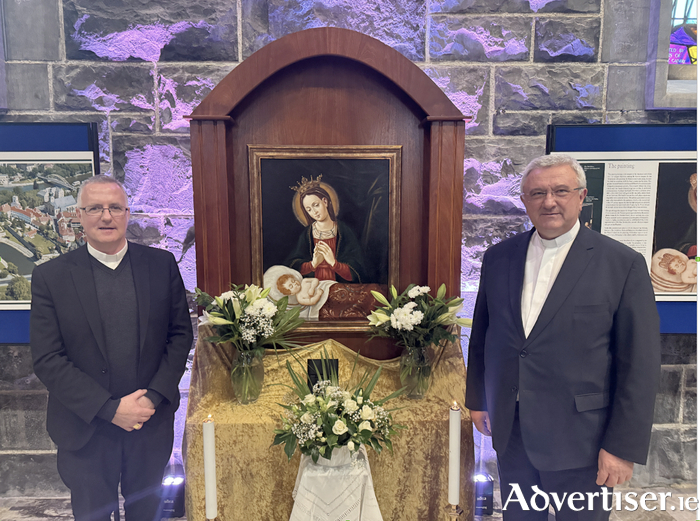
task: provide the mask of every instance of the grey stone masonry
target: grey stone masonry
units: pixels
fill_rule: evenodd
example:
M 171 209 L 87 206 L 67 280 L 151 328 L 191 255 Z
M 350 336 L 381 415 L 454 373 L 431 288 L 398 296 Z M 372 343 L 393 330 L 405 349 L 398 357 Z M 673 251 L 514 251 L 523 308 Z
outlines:
M 646 466 L 635 466 L 635 471 L 629 486 L 648 486 L 654 484 L 658 485 L 683 482 L 696 482 L 696 453 L 697 431 L 695 425 L 679 426 L 663 426 L 653 426 L 651 440 L 651 446 Z
M 657 393 L 654 414 L 654 423 L 661 424 L 679 423 L 680 419 L 682 394 L 683 389 L 681 383 L 682 382 L 683 370 L 681 366 L 662 366 L 659 388 Z
M 593 62 L 597 61 L 598 51 L 598 44 L 600 37 L 600 20 L 596 18 L 575 18 L 566 20 L 550 19 L 536 19 L 535 34 L 534 59 L 538 62 Z
M 434 16 L 432 20 L 429 38 L 430 56 L 432 60 L 441 61 L 458 60 L 484 62 L 522 61 L 527 60 L 529 55 L 531 23 L 527 18 L 496 17 L 488 18 L 463 18 Z
M 597 13 L 600 9 L 600 0 L 431 0 L 430 5 L 431 12 L 448 13 L 530 13 L 534 12 L 579 13 Z
M 603 109 L 603 87 L 605 72 L 601 66 L 570 65 L 566 66 L 503 67 L 496 69 L 495 90 L 495 109 L 519 110 L 538 109 L 575 110 Z
M 116 2 L 112 0 L 63 0 L 63 11 L 67 58 L 88 60 L 99 59 L 115 61 L 137 60 L 152 61 L 238 61 L 237 42 L 238 23 L 236 3 L 216 0 L 150 0 L 146 2 Z
M 141 112 L 154 110 L 154 85 L 152 67 L 121 64 L 117 65 L 86 64 L 84 65 L 62 65 L 54 67 L 53 87 L 54 91 L 54 103 L 56 110 L 73 111 L 95 110 L 106 112 L 118 111 Z
M 611 65 L 608 69 L 607 94 L 607 108 L 610 110 L 639 110 L 644 108 L 645 100 L 643 91 L 630 87 L 644 82 L 646 77 L 646 69 L 644 65 L 634 66 L 615 66 Z
M 602 44 L 602 52 L 601 61 L 607 63 L 642 63 L 646 61 L 647 51 L 647 45 L 645 39 L 649 33 L 649 2 L 635 1 L 604 0 L 604 9 Z
M 417 60 L 424 60 L 425 18 L 426 2 L 421 0 L 342 0 L 310 2 L 302 0 L 242 0 L 243 16 L 243 54 L 245 58 L 268 43 L 288 34 L 306 29 L 327 26 L 356 30 L 369 35 L 392 47 L 410 59 Z
M 450 66 L 439 65 L 423 68 L 424 72 L 443 90 L 455 105 L 464 115 L 473 119 L 466 123 L 466 135 L 487 135 L 489 130 L 488 115 L 490 103 L 490 70 L 486 67 L 458 66 Z
M 8 106 L 14 109 L 35 110 L 48 110 L 50 106 L 49 90 L 48 67 L 46 64 L 12 63 L 6 64 L 7 82 L 7 100 Z
M 67 497 L 70 493 L 61 480 L 56 467 L 56 453 L 46 451 L 34 453 L 17 453 L 9 454 L 0 452 L 0 496 L 7 497 L 33 496 L 38 497 Z
M 7 60 L 37 60 L 56 61 L 60 59 L 60 32 L 58 0 L 23 1 L 19 0 L 2 0 L 2 16 L 4 16 L 6 51 Z
M 513 112 L 504 112 L 495 114 L 493 120 L 493 131 L 494 135 L 530 136 L 545 135 L 546 129 L 550 119 L 549 113 Z
M 160 121 L 161 131 L 172 132 L 189 133 L 189 121 L 182 117 L 189 115 L 219 82 L 232 70 L 232 66 L 200 66 L 196 65 L 186 66 L 166 66 L 158 67 L 157 85 L 159 100 Z

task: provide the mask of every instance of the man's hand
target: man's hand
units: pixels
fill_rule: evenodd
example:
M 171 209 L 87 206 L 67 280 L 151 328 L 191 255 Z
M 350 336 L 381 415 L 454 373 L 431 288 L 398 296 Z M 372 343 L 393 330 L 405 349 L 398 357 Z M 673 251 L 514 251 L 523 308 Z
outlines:
M 155 405 L 153 403 L 148 397 L 144 395 L 139 398 L 138 397 L 137 403 L 143 407 L 145 407 L 151 409 L 155 409 Z
M 470 411 L 472 422 L 479 432 L 486 436 L 491 436 L 491 428 L 489 415 L 487 411 Z
M 141 389 L 121 398 L 119 406 L 113 419 L 112 423 L 127 431 L 138 429 L 155 413 L 152 402 L 144 396 L 147 390 Z M 152 407 L 143 406 L 144 401 L 139 401 L 145 398 Z
M 633 462 L 627 461 L 611 454 L 605 450 L 601 448 L 599 452 L 598 463 L 598 469 L 596 484 L 600 486 L 604 485 L 611 487 L 621 484 L 631 479 L 633 472 Z

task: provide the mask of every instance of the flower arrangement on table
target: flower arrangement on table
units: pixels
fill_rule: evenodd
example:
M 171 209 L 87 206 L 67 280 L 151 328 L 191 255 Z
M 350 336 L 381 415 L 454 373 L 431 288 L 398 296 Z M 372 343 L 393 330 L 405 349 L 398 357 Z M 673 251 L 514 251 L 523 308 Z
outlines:
M 265 348 L 276 348 L 290 349 L 298 346 L 291 338 L 290 334 L 305 321 L 299 317 L 300 307 L 287 308 L 287 296 L 274 303 L 268 298 L 269 288 L 263 289 L 255 285 L 232 285 L 232 289 L 219 296 L 213 297 L 196 287 L 196 303 L 205 308 L 200 324 L 212 326 L 216 335 L 205 338 L 211 342 L 221 344 L 229 342 L 236 348 L 236 354 L 233 360 L 231 377 L 237 399 L 244 405 L 256 401 L 262 388 L 264 373 L 262 359 Z
M 347 390 L 339 386 L 337 373 L 327 371 L 323 363 L 321 380 L 310 389 L 305 379 L 309 374 L 300 375 L 295 372 L 288 361 L 287 368 L 294 384 L 293 389 L 298 399 L 293 404 L 281 405 L 287 411 L 282 417 L 282 428 L 274 430 L 275 436 L 273 445 L 284 444 L 285 454 L 291 459 L 297 448 L 316 463 L 320 457 L 330 460 L 335 449 L 345 447 L 354 455 L 361 449 L 362 445 L 369 446 L 380 454 L 385 446 L 393 454 L 392 439 L 403 426 L 394 424 L 390 410 L 384 409 L 383 405 L 389 400 L 399 395 L 403 390 L 397 391 L 384 398 L 377 400 L 372 399 L 372 392 L 380 376 L 380 367 L 370 379 L 368 371 L 363 375 L 358 384 Z
M 445 284 L 441 284 L 435 297 L 430 294 L 430 287 L 411 284 L 400 295 L 394 286 L 390 286 L 391 301 L 378 292 L 372 290 L 372 294 L 381 305 L 367 317 L 370 324 L 370 338 L 385 337 L 394 339 L 403 349 L 400 366 L 400 378 L 408 396 L 414 398 L 423 398 L 429 387 L 432 361 L 426 349 L 431 345 L 437 346 L 443 341 L 453 341 L 457 338 L 448 328 L 454 325 L 471 327 L 472 320 L 460 318 L 456 315 L 462 310 L 463 299 L 457 297 L 445 298 L 446 290 Z

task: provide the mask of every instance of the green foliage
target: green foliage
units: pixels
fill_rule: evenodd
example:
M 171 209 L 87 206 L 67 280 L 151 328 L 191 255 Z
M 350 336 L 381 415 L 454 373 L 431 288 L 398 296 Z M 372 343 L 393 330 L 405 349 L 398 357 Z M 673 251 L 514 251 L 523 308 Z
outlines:
M 328 354 L 325 348 L 321 357 L 322 379 L 310 390 L 307 384 L 308 373 L 300 360 L 296 360 L 302 370 L 302 374 L 298 374 L 287 361 L 287 369 L 293 384 L 292 388 L 299 399 L 294 404 L 281 405 L 287 412 L 282 418 L 282 428 L 275 430 L 273 445 L 284 444 L 284 452 L 290 460 L 297 448 L 317 463 L 319 456 L 330 460 L 334 448 L 348 446 L 352 453 L 357 452 L 362 444 L 370 446 L 379 454 L 385 446 L 393 453 L 391 439 L 404 426 L 394 425 L 391 413 L 383 408 L 383 404 L 402 393 L 403 388 L 382 399 L 372 400 L 372 393 L 381 373 L 381 366 L 372 376 L 367 370 L 355 386 L 348 388 L 339 387 L 337 372 L 326 372 Z M 353 375 L 357 365 L 357 357 L 353 369 Z
M 8 285 L 6 291 L 6 296 L 10 300 L 31 300 L 31 287 L 29 281 L 25 278 L 17 275 Z
M 411 284 L 400 295 L 392 285 L 390 289 L 391 301 L 376 291 L 371 292 L 380 305 L 368 318 L 370 322 L 370 338 L 381 337 L 391 338 L 410 352 L 416 349 L 422 349 L 432 344 L 437 345 L 444 340 L 453 341 L 457 336 L 448 330 L 451 325 L 471 326 L 471 320 L 458 318 L 457 313 L 462 309 L 463 299 L 454 297 L 445 300 L 446 288 L 443 283 L 438 290 L 436 297 L 430 296 L 430 287 Z
M 299 317 L 301 306 L 288 309 L 288 298 L 284 297 L 275 303 L 268 298 L 269 290 L 253 285 L 238 286 L 232 285 L 232 290 L 214 298 L 196 287 L 196 303 L 205 308 L 205 324 L 211 325 L 216 334 L 205 339 L 215 343 L 231 342 L 239 352 L 255 350 L 261 356 L 263 348 L 276 348 L 291 349 L 299 345 L 291 339 L 291 333 L 305 321 Z

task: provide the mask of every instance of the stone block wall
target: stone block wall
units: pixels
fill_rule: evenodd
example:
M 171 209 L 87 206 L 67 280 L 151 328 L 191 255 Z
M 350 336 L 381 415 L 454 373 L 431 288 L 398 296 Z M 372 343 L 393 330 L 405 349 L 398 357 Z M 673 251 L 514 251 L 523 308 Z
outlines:
M 263 46 L 287 34 L 312 27 L 333 26 L 357 30 L 385 42 L 421 67 L 471 121 L 466 126 L 464 177 L 462 290 L 471 314 L 484 249 L 531 226 L 518 197 L 519 173 L 529 160 L 544 153 L 547 123 L 696 123 L 696 111 L 644 111 L 645 65 L 651 0 L 245 0 L 123 0 L 1 0 L 4 54 L 0 52 L 0 110 L 0 121 L 99 121 L 101 170 L 125 181 L 134 215 L 128 230 L 130 240 L 171 250 L 179 260 L 187 289 L 196 287 L 192 242 L 193 210 L 188 124 L 184 118 L 238 63 Z M 53 448 L 42 430 L 41 411 L 47 394 L 32 375 L 27 346 L 0 346 L 0 495 L 53 495 L 66 493 L 56 481 Z M 695 480 L 695 335 L 669 335 L 664 338 L 664 377 L 658 404 L 651 463 L 635 477 L 640 484 Z M 477 459 L 495 475 L 494 455 L 488 439 L 477 438 Z

